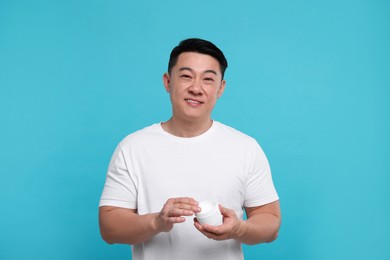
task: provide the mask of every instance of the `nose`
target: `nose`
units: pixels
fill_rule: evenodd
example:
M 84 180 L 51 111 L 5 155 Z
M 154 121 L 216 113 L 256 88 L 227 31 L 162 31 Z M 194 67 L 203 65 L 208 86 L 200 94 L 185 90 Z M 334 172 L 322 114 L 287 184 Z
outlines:
M 189 92 L 194 95 L 199 95 L 203 94 L 203 90 L 201 82 L 198 80 L 194 80 L 189 89 Z

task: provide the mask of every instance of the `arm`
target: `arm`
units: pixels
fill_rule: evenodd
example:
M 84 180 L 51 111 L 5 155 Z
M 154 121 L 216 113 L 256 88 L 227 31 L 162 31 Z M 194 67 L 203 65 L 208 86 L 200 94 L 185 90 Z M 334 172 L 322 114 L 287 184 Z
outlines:
M 136 244 L 147 240 L 159 233 L 159 232 L 155 223 L 155 214 L 149 214 L 141 216 L 137 214 L 135 209 L 129 209 L 107 206 L 99 207 L 99 219 L 100 231 L 103 239 L 110 244 L 116 243 L 131 244 Z
M 219 226 L 201 225 L 195 220 L 195 227 L 206 236 L 212 239 L 219 240 L 234 239 L 242 243 L 249 244 L 255 244 L 267 242 L 271 242 L 277 238 L 279 228 L 281 221 L 281 217 L 279 201 L 276 201 L 265 205 L 257 207 L 246 208 L 247 220 L 240 220 L 236 215 L 234 211 L 220 206 L 221 212 L 224 217 L 224 223 Z
M 247 221 L 242 221 L 237 231 L 237 239 L 246 244 L 256 244 L 266 242 L 271 242 L 277 238 L 281 222 L 281 218 L 280 205 L 278 201 L 261 206 L 250 208 L 246 208 L 247 217 Z
M 108 206 L 102 206 L 99 210 L 99 222 L 101 235 L 106 242 L 110 244 L 116 243 L 129 244 L 136 244 L 141 243 L 150 239 L 161 232 L 168 232 L 172 229 L 174 224 L 184 222 L 185 220 L 184 216 L 190 216 L 199 211 L 198 205 L 196 201 L 190 198 L 176 198 L 170 199 L 164 204 L 164 206 L 160 213 L 152 213 L 143 215 L 139 215 L 135 209 L 130 209 Z

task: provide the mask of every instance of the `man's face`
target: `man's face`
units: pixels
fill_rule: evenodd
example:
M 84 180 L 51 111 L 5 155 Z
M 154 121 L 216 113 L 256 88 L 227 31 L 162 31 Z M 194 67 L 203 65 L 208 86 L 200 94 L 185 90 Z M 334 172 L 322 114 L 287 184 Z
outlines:
M 164 86 L 170 95 L 173 111 L 173 116 L 178 119 L 186 121 L 209 120 L 213 109 L 217 100 L 223 93 L 225 86 L 225 82 L 222 78 L 221 70 L 218 62 L 213 56 L 191 52 L 185 52 L 179 55 L 176 65 L 171 70 L 170 74 L 166 73 L 163 77 Z

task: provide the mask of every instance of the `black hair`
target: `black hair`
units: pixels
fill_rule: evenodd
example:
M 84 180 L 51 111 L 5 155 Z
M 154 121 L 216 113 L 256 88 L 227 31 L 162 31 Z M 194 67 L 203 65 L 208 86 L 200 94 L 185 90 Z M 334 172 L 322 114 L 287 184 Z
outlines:
M 209 41 L 197 38 L 192 38 L 181 41 L 171 52 L 169 61 L 168 66 L 168 73 L 171 73 L 171 69 L 176 65 L 179 55 L 185 52 L 194 52 L 209 55 L 213 57 L 218 60 L 220 66 L 222 77 L 223 79 L 225 71 L 228 66 L 228 63 L 222 51 L 215 45 Z

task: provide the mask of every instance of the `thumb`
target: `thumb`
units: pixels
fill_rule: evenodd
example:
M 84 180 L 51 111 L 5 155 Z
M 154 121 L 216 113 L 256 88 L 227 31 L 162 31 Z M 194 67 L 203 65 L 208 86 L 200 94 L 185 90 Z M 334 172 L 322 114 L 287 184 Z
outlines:
M 219 208 L 222 215 L 224 216 L 228 216 L 232 214 L 233 210 L 223 207 L 220 203 L 219 206 Z

